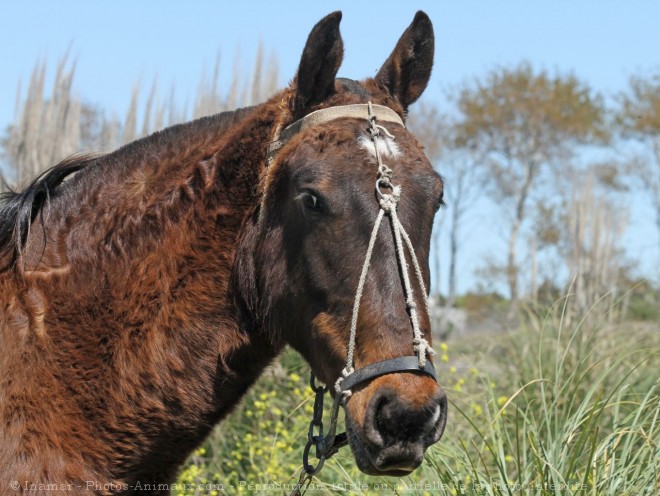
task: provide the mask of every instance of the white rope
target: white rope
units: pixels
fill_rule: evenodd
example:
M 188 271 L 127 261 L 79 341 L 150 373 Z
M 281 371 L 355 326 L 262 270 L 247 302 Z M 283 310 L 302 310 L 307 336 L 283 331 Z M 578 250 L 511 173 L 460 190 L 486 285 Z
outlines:
M 352 315 L 346 365 L 335 384 L 335 392 L 343 394 L 346 400 L 351 394 L 350 390 L 342 392 L 341 384 L 345 378 L 354 372 L 354 355 L 359 309 L 375 243 L 384 214 L 390 215 L 395 243 L 396 255 L 401 268 L 406 303 L 413 329 L 413 342 L 414 350 L 418 357 L 419 368 L 423 368 L 426 364 L 427 357 L 435 354 L 427 340 L 423 337 L 420 325 L 414 297 L 414 291 L 410 280 L 408 264 L 405 257 L 404 242 L 409 252 L 422 294 L 426 311 L 429 312 L 427 295 L 422 272 L 411 241 L 397 215 L 397 206 L 401 193 L 401 185 L 391 185 L 392 169 L 382 162 L 377 142 L 381 132 L 390 138 L 395 139 L 383 126 L 376 124 L 376 117 L 373 112 L 371 102 L 368 103 L 371 138 L 373 142 L 378 166 L 376 189 L 379 199 L 380 209 L 371 234 L 355 298 Z M 392 188 L 392 193 L 386 194 L 379 190 L 381 186 Z
M 370 264 L 375 243 L 380 225 L 385 212 L 381 209 L 379 212 L 372 231 L 366 255 L 356 293 L 352 315 L 348 348 L 346 366 L 343 370 L 335 385 L 336 391 L 341 393 L 341 383 L 343 379 L 354 372 L 353 364 L 354 360 L 354 354 L 359 307 Z M 344 397 L 350 396 L 350 391 L 344 391 Z
M 409 311 L 411 321 L 413 328 L 413 338 L 414 350 L 417 354 L 420 368 L 423 368 L 426 364 L 427 355 L 433 355 L 435 353 L 426 339 L 422 337 L 416 305 L 414 298 L 414 293 L 412 285 L 410 281 L 409 270 L 405 255 L 402 237 L 409 238 L 398 217 L 396 209 L 396 204 L 390 211 L 394 234 L 397 254 L 401 268 L 407 307 Z M 416 270 L 420 283 L 420 287 L 424 288 L 423 280 L 417 259 L 413 250 L 409 247 L 411 259 Z M 423 296 L 427 310 L 426 295 L 425 288 Z
M 415 255 L 414 248 L 410 239 L 406 231 L 401 226 L 401 233 L 402 237 L 405 242 L 409 252 L 411 254 L 411 258 L 420 287 L 422 291 L 422 297 L 427 314 L 430 314 L 429 302 L 422 272 L 417 258 Z

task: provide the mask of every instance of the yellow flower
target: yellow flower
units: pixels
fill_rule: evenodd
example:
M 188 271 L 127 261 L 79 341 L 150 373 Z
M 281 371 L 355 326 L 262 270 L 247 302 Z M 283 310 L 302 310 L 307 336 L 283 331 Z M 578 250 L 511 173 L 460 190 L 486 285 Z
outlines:
M 293 382 L 298 382 L 302 379 L 301 378 L 298 374 L 294 373 L 292 373 L 289 375 L 289 379 Z
M 449 360 L 448 354 L 444 353 L 441 355 L 441 361 L 447 363 Z
M 471 369 L 470 367 L 470 372 L 471 374 L 476 376 L 477 374 L 478 376 L 478 370 L 476 368 L 472 367 Z
M 259 397 L 262 401 L 264 401 L 268 399 L 268 394 L 264 393 L 261 393 Z
M 448 351 L 448 347 L 446 343 L 445 342 L 441 342 L 443 343 L 440 343 L 440 347 L 441 351 L 445 352 Z
M 510 399 L 506 396 L 501 396 L 497 398 L 497 402 L 499 406 L 502 406 Z
M 457 371 L 456 367 L 452 366 L 449 370 L 450 374 L 453 374 L 457 372 Z
M 515 461 L 514 460 L 513 456 L 509 455 L 506 455 L 505 457 L 505 461 L 510 463 L 511 462 Z

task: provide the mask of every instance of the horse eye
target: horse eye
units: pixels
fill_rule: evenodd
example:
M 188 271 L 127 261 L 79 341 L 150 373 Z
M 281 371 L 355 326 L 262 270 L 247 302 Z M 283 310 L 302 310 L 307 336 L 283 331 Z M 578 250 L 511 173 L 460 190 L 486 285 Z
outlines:
M 313 193 L 305 192 L 300 195 L 301 199 L 305 208 L 313 213 L 317 213 L 321 211 L 320 203 L 319 199 Z

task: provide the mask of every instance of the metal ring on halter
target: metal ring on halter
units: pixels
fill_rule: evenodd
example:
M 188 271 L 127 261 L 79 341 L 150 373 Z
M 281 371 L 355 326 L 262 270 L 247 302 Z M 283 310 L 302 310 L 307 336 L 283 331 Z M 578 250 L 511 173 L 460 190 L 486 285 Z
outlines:
M 376 180 L 376 191 L 380 199 L 384 199 L 386 195 L 387 194 L 383 193 L 380 189 L 382 185 L 386 187 L 390 187 L 391 189 L 391 182 L 389 185 L 389 180 L 386 181 L 385 178 L 381 177 Z
M 325 393 L 329 390 L 329 386 L 325 385 L 325 386 L 316 384 L 316 378 L 313 373 L 312 375 L 311 373 L 310 380 L 310 386 L 312 390 L 316 393 L 320 390 L 324 393 Z

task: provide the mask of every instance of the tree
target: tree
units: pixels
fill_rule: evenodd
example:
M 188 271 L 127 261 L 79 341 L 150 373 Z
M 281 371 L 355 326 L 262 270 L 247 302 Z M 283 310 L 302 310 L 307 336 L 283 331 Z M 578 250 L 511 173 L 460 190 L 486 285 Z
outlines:
M 453 306 L 456 299 L 457 283 L 457 265 L 460 246 L 462 239 L 462 231 L 467 213 L 474 202 L 481 186 L 478 176 L 478 167 L 479 159 L 469 150 L 459 143 L 456 132 L 456 125 L 450 118 L 441 114 L 437 106 L 432 104 L 422 104 L 410 118 L 410 126 L 420 141 L 424 144 L 426 155 L 444 179 L 444 196 L 450 221 L 449 230 L 449 258 L 447 306 Z M 440 254 L 436 250 L 436 258 Z M 440 231 L 436 231 L 436 237 Z
M 511 299 L 514 304 L 519 300 L 519 275 L 517 256 L 519 237 L 528 213 L 528 207 L 537 184 L 545 170 L 566 161 L 574 153 L 576 145 L 598 142 L 607 138 L 602 98 L 592 92 L 588 85 L 571 75 L 550 75 L 545 71 L 535 72 L 529 64 L 524 63 L 512 69 L 500 68 L 493 70 L 485 77 L 463 87 L 458 94 L 457 101 L 460 117 L 457 129 L 457 139 L 462 145 L 483 154 L 487 191 L 495 202 L 503 208 L 508 215 L 509 228 L 506 273 Z
M 639 141 L 646 149 L 646 153 L 632 162 L 630 169 L 649 194 L 655 213 L 655 223 L 660 236 L 660 73 L 650 77 L 634 76 L 630 78 L 628 92 L 620 94 L 618 99 L 620 104 L 616 121 L 624 138 L 631 138 Z
M 562 176 L 564 186 L 552 203 L 545 202 L 537 204 L 535 213 L 534 236 L 542 249 L 557 252 L 559 263 L 551 264 L 555 273 L 560 271 L 560 264 L 565 266 L 568 275 L 567 288 L 572 295 L 570 307 L 575 315 L 582 315 L 600 298 L 609 294 L 612 301 L 620 295 L 616 292 L 623 277 L 627 276 L 625 264 L 620 263 L 623 255 L 622 237 L 627 225 L 627 212 L 621 201 L 616 201 L 613 197 L 618 191 L 609 184 L 601 182 L 602 163 L 581 169 L 575 169 Z

